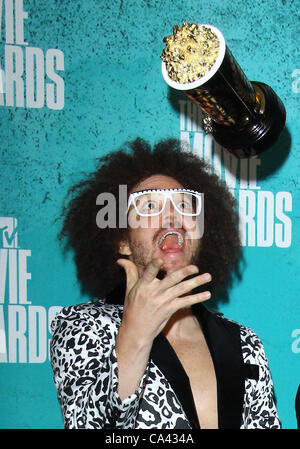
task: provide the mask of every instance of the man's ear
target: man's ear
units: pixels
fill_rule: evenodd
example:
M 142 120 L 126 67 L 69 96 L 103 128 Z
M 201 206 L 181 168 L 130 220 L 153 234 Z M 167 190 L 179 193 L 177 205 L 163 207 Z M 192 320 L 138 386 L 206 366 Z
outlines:
M 127 240 L 122 240 L 119 244 L 119 254 L 129 256 L 132 254 L 129 244 Z

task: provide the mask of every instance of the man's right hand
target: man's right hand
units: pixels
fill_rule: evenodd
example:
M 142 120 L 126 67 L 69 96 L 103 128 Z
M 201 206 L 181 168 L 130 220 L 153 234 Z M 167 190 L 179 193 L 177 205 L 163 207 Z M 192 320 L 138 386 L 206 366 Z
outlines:
M 196 303 L 204 301 L 210 298 L 210 292 L 207 291 L 199 293 L 190 294 L 194 289 L 210 281 L 212 277 L 208 273 L 196 276 L 186 280 L 187 277 L 198 273 L 198 268 L 194 265 L 189 265 L 174 272 L 167 274 L 161 281 L 156 277 L 163 264 L 162 259 L 153 259 L 147 266 L 142 276 L 139 279 L 137 267 L 133 262 L 126 259 L 119 259 L 118 264 L 125 268 L 127 284 L 122 325 L 132 331 L 135 338 L 146 343 L 153 340 L 163 329 L 171 316 L 180 309 L 188 307 Z

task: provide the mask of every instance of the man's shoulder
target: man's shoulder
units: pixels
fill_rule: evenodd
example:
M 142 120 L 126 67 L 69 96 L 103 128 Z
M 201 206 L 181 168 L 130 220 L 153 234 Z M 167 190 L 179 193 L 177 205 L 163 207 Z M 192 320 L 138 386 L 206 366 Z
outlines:
M 236 320 L 224 315 L 222 312 L 209 309 L 203 306 L 205 318 L 211 320 L 230 331 L 230 329 L 234 329 L 239 332 L 241 340 L 247 340 L 249 339 L 253 341 L 255 340 L 260 341 L 259 338 L 252 328 L 244 324 L 243 324 Z
M 239 336 L 241 344 L 242 351 L 244 355 L 248 361 L 256 358 L 258 354 L 265 356 L 264 355 L 264 349 L 263 344 L 260 338 L 257 334 L 252 328 L 237 321 L 233 319 L 226 317 L 221 313 L 217 312 L 213 314 L 213 319 L 217 320 L 223 324 L 229 331 L 235 328 L 236 332 Z
M 117 327 L 120 323 L 122 318 L 123 306 L 119 305 L 107 304 L 104 298 L 96 301 L 90 301 L 74 305 L 63 307 L 53 320 L 51 324 L 52 332 L 60 324 L 63 322 L 65 326 L 68 325 L 74 325 L 79 327 L 86 326 L 93 327 L 99 325 L 102 327 L 108 324 L 111 325 L 115 324 Z
M 205 312 L 207 318 L 210 322 L 209 327 L 211 332 L 214 331 L 217 333 L 219 340 L 221 340 L 227 344 L 231 344 L 232 348 L 240 347 L 244 363 L 256 365 L 264 364 L 266 360 L 263 343 L 257 334 L 252 328 L 226 316 L 222 313 L 209 310 L 210 311 Z

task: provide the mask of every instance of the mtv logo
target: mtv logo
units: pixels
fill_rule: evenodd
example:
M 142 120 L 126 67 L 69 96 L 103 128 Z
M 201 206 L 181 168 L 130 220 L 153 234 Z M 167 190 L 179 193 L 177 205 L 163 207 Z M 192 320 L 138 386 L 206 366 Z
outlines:
M 0 248 L 18 248 L 18 244 L 17 223 L 17 219 L 13 217 L 0 217 Z

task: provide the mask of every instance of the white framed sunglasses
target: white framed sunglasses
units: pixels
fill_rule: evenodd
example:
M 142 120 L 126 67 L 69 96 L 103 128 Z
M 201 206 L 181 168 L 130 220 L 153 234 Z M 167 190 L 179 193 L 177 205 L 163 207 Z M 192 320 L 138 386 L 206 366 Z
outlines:
M 168 198 L 176 211 L 180 214 L 186 216 L 197 216 L 201 213 L 202 207 L 202 194 L 196 191 L 182 188 L 183 189 L 151 189 L 133 192 L 129 195 L 127 213 L 133 204 L 137 214 L 143 217 L 156 216 L 160 214 L 164 211 Z

